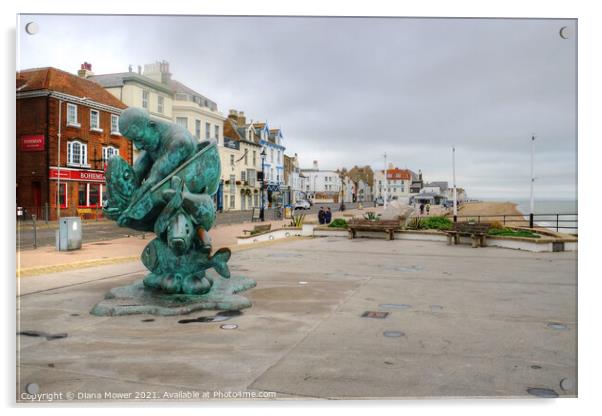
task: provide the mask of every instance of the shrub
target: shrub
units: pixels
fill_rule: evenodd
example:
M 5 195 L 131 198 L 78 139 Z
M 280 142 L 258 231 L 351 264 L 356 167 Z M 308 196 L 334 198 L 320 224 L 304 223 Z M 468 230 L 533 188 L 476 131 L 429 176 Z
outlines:
M 364 219 L 372 221 L 375 221 L 379 219 L 380 215 L 378 215 L 374 212 L 370 211 L 371 212 L 366 212 L 363 217 L 364 217 Z
M 518 230 L 510 228 L 502 228 L 500 229 L 491 229 L 488 231 L 488 235 L 497 236 L 525 237 L 530 238 L 540 238 L 541 236 L 531 231 L 527 230 Z
M 422 223 L 425 229 L 429 229 L 446 230 L 451 229 L 453 224 L 451 220 L 445 217 L 441 216 L 434 216 L 430 217 L 426 217 L 422 219 Z
M 493 221 L 489 224 L 491 225 L 491 229 L 505 229 L 506 227 L 499 221 Z
M 348 225 L 346 220 L 342 218 L 336 218 L 328 225 L 329 227 L 338 228 L 347 228 Z
M 408 223 L 407 222 L 406 228 L 410 230 L 417 230 L 424 229 L 423 221 L 418 217 L 412 217 Z
M 298 228 L 301 228 L 303 224 L 305 218 L 305 214 L 300 214 L 298 215 L 294 215 L 291 222 L 291 226 Z

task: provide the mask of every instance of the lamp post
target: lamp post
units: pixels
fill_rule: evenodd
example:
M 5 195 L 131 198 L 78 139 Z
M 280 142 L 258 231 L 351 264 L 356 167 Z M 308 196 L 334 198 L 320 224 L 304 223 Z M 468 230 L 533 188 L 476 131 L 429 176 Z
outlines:
M 534 174 L 534 162 L 535 140 L 535 135 L 532 135 L 531 142 L 531 159 L 530 168 L 531 172 L 530 191 L 530 206 L 529 223 L 529 227 L 533 229 L 534 223 L 534 183 L 535 179 Z
M 261 152 L 260 155 L 262 162 L 262 171 L 261 192 L 260 218 L 261 222 L 263 222 L 265 218 L 264 217 L 264 198 L 265 176 L 265 159 L 267 155 L 267 154 L 264 147 Z
M 456 146 L 452 147 L 452 157 L 453 179 L 453 216 L 454 222 L 457 222 L 457 191 L 456 184 L 455 163 L 455 147 Z
M 388 187 L 387 168 L 387 156 L 385 152 L 384 157 L 384 205 L 384 209 L 388 208 L 387 207 L 388 191 Z

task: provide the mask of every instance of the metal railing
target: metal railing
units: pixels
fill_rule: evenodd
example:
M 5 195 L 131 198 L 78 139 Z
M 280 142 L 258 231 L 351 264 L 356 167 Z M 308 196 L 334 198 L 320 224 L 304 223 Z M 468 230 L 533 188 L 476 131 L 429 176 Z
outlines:
M 529 228 L 539 227 L 542 228 L 555 228 L 558 233 L 562 229 L 578 229 L 578 214 L 557 214 L 530 214 L 527 216 L 517 214 L 507 215 L 459 215 L 453 216 L 453 222 L 466 222 L 470 220 L 476 220 L 477 223 L 480 223 L 482 219 L 495 219 L 495 221 L 501 221 L 504 226 L 507 222 L 512 223 L 528 223 Z M 570 222 L 573 225 L 565 225 Z

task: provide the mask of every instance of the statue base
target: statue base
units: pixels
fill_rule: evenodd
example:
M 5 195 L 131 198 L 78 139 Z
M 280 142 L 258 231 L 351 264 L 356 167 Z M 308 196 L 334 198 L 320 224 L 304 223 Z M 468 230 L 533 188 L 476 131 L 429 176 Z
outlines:
M 141 279 L 129 285 L 111 289 L 106 295 L 104 300 L 100 302 L 89 312 L 93 315 L 100 316 L 116 316 L 138 314 L 149 314 L 163 316 L 185 315 L 200 310 L 240 310 L 251 306 L 251 302 L 246 298 L 236 293 L 255 287 L 256 283 L 253 279 L 237 276 L 226 279 L 216 276 L 210 292 L 202 295 L 171 294 L 146 287 Z

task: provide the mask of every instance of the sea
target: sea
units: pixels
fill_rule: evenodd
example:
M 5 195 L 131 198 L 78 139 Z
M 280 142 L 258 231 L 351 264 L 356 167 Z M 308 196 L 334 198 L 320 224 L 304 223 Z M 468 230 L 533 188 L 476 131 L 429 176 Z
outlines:
M 578 234 L 578 201 L 566 199 L 562 200 L 542 199 L 540 200 L 536 199 L 534 203 L 534 221 L 537 226 L 547 228 L 556 232 L 557 218 L 558 213 L 558 231 L 562 233 L 574 234 Z M 517 203 L 517 209 L 528 219 L 530 208 L 530 201 L 522 199 L 483 198 L 482 201 L 508 201 Z

